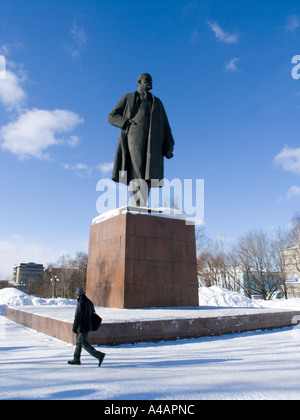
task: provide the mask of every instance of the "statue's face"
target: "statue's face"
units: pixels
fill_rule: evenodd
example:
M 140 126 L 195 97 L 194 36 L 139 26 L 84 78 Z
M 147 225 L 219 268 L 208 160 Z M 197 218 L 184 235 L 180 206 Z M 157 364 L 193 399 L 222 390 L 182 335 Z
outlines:
M 143 92 L 147 91 L 148 93 L 152 88 L 152 78 L 147 76 L 145 77 L 143 77 L 139 82 L 139 87 L 138 85 L 139 91 Z

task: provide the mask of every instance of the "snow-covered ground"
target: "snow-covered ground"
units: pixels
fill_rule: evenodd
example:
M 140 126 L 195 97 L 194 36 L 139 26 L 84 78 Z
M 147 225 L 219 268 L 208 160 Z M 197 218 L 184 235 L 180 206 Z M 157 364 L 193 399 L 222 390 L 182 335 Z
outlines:
M 0 399 L 75 399 L 138 400 L 169 399 L 173 400 L 232 399 L 300 399 L 300 330 L 297 326 L 273 331 L 259 331 L 215 337 L 155 343 L 144 343 L 100 348 L 107 354 L 103 366 L 99 369 L 95 360 L 83 350 L 81 366 L 71 366 L 66 364 L 73 356 L 74 346 L 9 321 L 4 316 L 5 306 L 43 305 L 52 308 L 60 306 L 73 305 L 74 309 L 76 302 L 72 300 L 34 298 L 14 289 L 2 289 L 0 295 Z M 237 308 L 246 307 L 275 307 L 300 310 L 300 298 L 289 301 L 254 302 L 220 288 L 214 287 L 206 290 L 200 290 L 200 305 Z

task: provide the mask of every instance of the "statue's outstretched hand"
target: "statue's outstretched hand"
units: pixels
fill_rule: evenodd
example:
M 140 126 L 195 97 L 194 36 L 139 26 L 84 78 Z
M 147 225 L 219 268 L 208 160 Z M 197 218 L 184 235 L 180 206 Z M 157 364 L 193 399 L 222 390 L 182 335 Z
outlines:
M 166 158 L 169 159 L 173 158 L 174 155 L 173 154 L 171 151 L 167 151 L 165 155 Z

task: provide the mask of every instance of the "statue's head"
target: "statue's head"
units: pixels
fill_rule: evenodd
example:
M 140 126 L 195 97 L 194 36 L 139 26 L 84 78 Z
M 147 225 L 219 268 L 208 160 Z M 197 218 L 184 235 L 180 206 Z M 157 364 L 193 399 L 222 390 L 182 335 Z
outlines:
M 145 92 L 149 92 L 152 88 L 152 77 L 147 73 L 143 73 L 138 77 L 137 82 L 138 91 L 141 93 L 147 91 Z

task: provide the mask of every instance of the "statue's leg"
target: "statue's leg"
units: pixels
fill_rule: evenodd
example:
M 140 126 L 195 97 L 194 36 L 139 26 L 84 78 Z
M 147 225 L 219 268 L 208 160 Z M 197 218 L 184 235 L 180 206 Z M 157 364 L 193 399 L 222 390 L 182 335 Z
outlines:
M 148 198 L 150 193 L 150 181 L 146 181 L 141 179 L 135 179 L 130 182 L 130 184 L 131 202 L 133 206 L 138 207 L 146 207 L 147 205 Z

